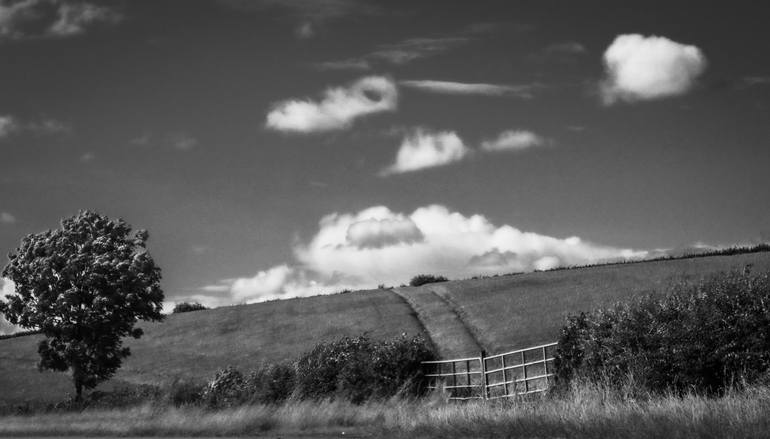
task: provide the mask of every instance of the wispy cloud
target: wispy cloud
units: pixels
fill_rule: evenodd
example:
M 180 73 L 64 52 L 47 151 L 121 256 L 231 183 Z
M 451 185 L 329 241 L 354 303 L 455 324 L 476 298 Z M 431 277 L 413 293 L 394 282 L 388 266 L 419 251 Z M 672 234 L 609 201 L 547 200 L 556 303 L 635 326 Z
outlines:
M 12 224 L 16 223 L 16 217 L 10 213 L 8 212 L 0 212 L 0 224 Z
M 319 101 L 291 99 L 274 104 L 267 116 L 266 127 L 277 131 L 307 133 L 328 131 L 349 128 L 356 119 L 369 115 L 382 112 L 392 111 L 396 109 L 398 100 L 397 88 L 391 79 L 381 76 L 368 76 L 360 79 L 344 87 L 336 87 L 327 89 Z
M 422 128 L 417 128 L 403 139 L 394 163 L 380 173 L 384 176 L 408 172 L 447 165 L 461 160 L 468 155 L 471 151 L 455 132 L 449 131 L 432 132 Z
M 366 60 L 361 58 L 350 58 L 341 60 L 314 63 L 313 66 L 320 70 L 357 70 L 361 71 L 370 69 L 371 67 L 370 63 Z
M 0 37 L 7 39 L 18 39 L 47 37 L 52 38 L 68 37 L 84 33 L 88 28 L 101 24 L 114 24 L 122 20 L 122 15 L 117 11 L 109 7 L 83 1 L 53 0 L 21 0 L 19 1 L 5 1 L 0 4 Z
M 345 289 L 371 288 L 377 284 L 396 285 L 407 282 L 414 275 L 425 272 L 461 278 L 479 274 L 490 274 L 553 268 L 558 266 L 588 264 L 602 261 L 645 257 L 646 252 L 591 243 L 575 236 L 560 238 L 520 230 L 511 225 L 495 225 L 482 214 L 464 214 L 440 205 L 430 205 L 417 208 L 411 213 L 396 212 L 385 206 L 375 206 L 351 213 L 332 213 L 320 219 L 317 232 L 309 241 L 296 244 L 293 248 L 296 260 L 258 271 L 254 276 L 220 282 L 215 289 L 202 290 L 195 300 L 214 305 L 262 301 L 266 300 L 331 293 Z M 226 292 L 220 285 L 231 285 Z
M 367 55 L 367 58 L 382 59 L 394 64 L 404 64 L 414 60 L 442 53 L 461 45 L 466 44 L 470 39 L 466 37 L 440 37 L 438 38 L 413 38 L 404 40 L 397 43 L 381 45 L 378 49 Z
M 479 95 L 492 96 L 515 97 L 529 99 L 533 97 L 533 92 L 543 86 L 537 83 L 533 84 L 514 85 L 502 84 L 478 83 L 467 83 L 450 81 L 428 80 L 403 80 L 398 83 L 405 87 L 436 93 L 463 95 Z
M 707 64 L 706 58 L 698 47 L 679 43 L 664 37 L 653 36 L 647 37 L 637 34 L 619 35 L 606 50 L 603 57 L 606 70 L 606 77 L 599 85 L 604 104 L 610 105 L 619 101 L 632 102 L 657 99 L 684 94 L 692 88 L 697 78 L 705 71 Z
M 551 54 L 562 55 L 566 54 L 571 55 L 579 55 L 587 53 L 587 48 L 582 44 L 578 42 L 574 41 L 566 41 L 568 42 L 555 43 L 545 47 L 544 52 L 547 54 Z
M 525 130 L 507 130 L 499 134 L 496 138 L 483 141 L 481 144 L 481 150 L 489 152 L 512 151 L 519 151 L 534 147 L 541 146 L 546 144 L 546 139 L 533 132 Z
M 461 36 L 451 36 L 428 38 L 412 38 L 393 43 L 381 45 L 371 52 L 362 56 L 345 59 L 322 62 L 314 64 L 315 68 L 357 70 L 372 68 L 372 64 L 383 63 L 398 65 L 403 65 L 419 59 L 425 58 L 443 53 L 467 43 L 474 38 L 463 35 Z
M 0 115 L 0 139 L 19 134 L 28 133 L 39 135 L 50 135 L 66 133 L 71 131 L 71 127 L 63 122 L 54 119 L 44 118 L 37 120 L 25 121 L 11 115 Z
M 742 84 L 748 87 L 766 85 L 770 85 L 770 76 L 746 76 L 741 79 Z
M 150 132 L 146 132 L 139 136 L 129 140 L 130 144 L 138 146 L 159 146 L 166 147 L 182 151 L 188 151 L 199 145 L 199 140 L 189 132 L 185 131 L 168 131 L 168 132 L 157 134 Z
M 244 11 L 261 11 L 267 9 L 282 9 L 291 13 L 298 22 L 294 30 L 295 35 L 302 39 L 312 38 L 317 34 L 319 27 L 323 27 L 326 23 L 348 16 L 377 14 L 381 9 L 366 0 L 220 0 L 221 4 Z

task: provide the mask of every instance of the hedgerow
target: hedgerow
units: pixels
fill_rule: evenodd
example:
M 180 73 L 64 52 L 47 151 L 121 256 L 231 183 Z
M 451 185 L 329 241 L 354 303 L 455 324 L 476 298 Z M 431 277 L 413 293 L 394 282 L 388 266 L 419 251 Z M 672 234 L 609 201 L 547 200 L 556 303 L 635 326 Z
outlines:
M 676 285 L 666 294 L 651 293 L 629 303 L 569 317 L 566 326 L 562 329 L 555 362 L 559 383 L 565 384 L 576 378 L 620 384 L 632 377 L 637 384 L 646 390 L 656 392 L 697 390 L 709 393 L 719 393 L 730 387 L 755 382 L 766 378 L 770 369 L 770 274 L 753 275 L 748 268 L 744 270 L 718 274 L 698 283 L 683 281 Z

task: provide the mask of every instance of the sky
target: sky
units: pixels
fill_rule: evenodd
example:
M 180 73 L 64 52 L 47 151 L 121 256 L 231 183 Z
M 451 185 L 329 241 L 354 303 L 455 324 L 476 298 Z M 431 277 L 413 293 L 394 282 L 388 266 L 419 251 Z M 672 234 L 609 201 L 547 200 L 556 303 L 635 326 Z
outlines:
M 121 1 L 25 0 L 0 3 L 0 250 L 11 253 L 25 235 L 57 227 L 61 219 L 88 208 L 150 231 L 149 249 L 162 271 L 167 302 L 192 301 L 217 306 L 402 284 L 420 272 L 459 278 L 648 257 L 685 248 L 757 243 L 770 239 L 770 29 L 766 24 L 768 9 L 762 2 L 642 1 L 638 2 L 546 1 L 187 0 Z M 4 293 L 14 286 L 2 280 Z

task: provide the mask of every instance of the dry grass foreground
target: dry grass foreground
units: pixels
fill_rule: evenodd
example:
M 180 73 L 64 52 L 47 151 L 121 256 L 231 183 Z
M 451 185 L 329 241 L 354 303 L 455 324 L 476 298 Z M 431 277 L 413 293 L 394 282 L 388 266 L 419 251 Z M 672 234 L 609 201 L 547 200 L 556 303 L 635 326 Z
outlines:
M 0 436 L 80 435 L 121 436 L 212 436 L 355 437 L 454 438 L 476 437 L 551 438 L 770 438 L 770 387 L 757 387 L 742 391 L 734 391 L 716 399 L 696 395 L 676 396 L 630 397 L 597 385 L 580 385 L 561 396 L 549 396 L 523 401 L 447 403 L 438 395 L 428 399 L 408 401 L 396 400 L 356 405 L 341 401 L 292 402 L 279 406 L 246 406 L 214 411 L 196 407 L 156 407 L 148 405 L 125 409 L 66 412 L 0 417 Z

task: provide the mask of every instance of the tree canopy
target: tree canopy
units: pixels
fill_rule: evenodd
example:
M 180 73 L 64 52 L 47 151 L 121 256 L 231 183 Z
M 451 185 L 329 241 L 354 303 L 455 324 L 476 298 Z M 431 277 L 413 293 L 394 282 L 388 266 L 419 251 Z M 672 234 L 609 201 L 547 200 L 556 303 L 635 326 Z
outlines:
M 114 220 L 91 211 L 84 211 L 62 221 L 60 228 L 26 236 L 19 247 L 9 255 L 9 262 L 1 274 L 15 283 L 15 293 L 7 296 L 5 302 L 0 299 L 0 312 L 4 312 L 9 322 L 42 332 L 47 337 L 38 344 L 40 357 L 39 368 L 60 371 L 71 371 L 77 397 L 81 398 L 82 388 L 92 388 L 113 375 L 131 351 L 121 342 L 125 336 L 141 337 L 143 330 L 134 326 L 139 319 L 157 321 L 162 320 L 161 308 L 164 297 L 160 284 L 161 273 L 145 246 L 149 235 L 145 230 L 133 231 L 123 219 Z

